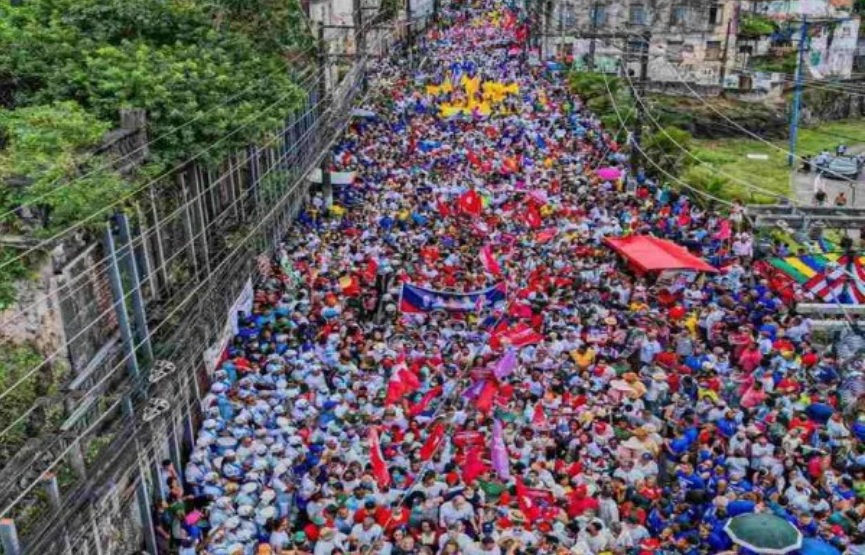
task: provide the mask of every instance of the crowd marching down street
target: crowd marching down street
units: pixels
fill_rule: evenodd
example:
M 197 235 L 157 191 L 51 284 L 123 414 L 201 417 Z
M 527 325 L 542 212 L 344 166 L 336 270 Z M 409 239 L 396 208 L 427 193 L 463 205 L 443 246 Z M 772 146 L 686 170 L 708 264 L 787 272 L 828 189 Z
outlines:
M 197 444 L 181 474 L 168 473 L 167 498 L 157 516 L 157 536 L 166 553 L 334 555 L 546 555 L 761 553 L 865 553 L 865 423 L 840 411 L 839 368 L 829 352 L 811 343 L 811 321 L 794 313 L 792 300 L 752 274 L 753 244 L 738 212 L 719 213 L 629 170 L 619 147 L 558 74 L 526 60 L 524 17 L 516 7 L 482 0 L 444 9 L 444 24 L 428 32 L 424 64 L 411 70 L 403 62 L 380 60 L 371 81 L 372 97 L 335 147 L 330 170 L 352 175 L 352 184 L 336 186 L 333 199 L 314 195 L 257 286 L 252 311 L 239 315 L 239 329 L 213 373 Z M 678 242 L 712 269 L 665 282 L 625 261 L 608 239 L 650 236 Z

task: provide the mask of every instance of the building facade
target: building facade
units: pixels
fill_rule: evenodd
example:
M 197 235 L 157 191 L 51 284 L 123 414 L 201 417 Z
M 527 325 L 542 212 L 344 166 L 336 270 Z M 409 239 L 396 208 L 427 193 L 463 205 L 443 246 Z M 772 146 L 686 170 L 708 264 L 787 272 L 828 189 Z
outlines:
M 555 56 L 573 61 L 578 68 L 587 66 L 591 58 L 598 70 L 615 72 L 623 62 L 636 74 L 640 65 L 633 53 L 640 49 L 640 34 L 650 30 L 648 76 L 651 81 L 715 85 L 746 90 L 769 87 L 786 79 L 772 74 L 795 74 L 801 25 L 807 20 L 806 57 L 808 76 L 816 80 L 831 77 L 849 78 L 856 60 L 860 18 L 852 13 L 851 0 L 718 0 L 709 2 L 696 0 L 552 0 L 543 11 L 541 23 L 545 57 Z

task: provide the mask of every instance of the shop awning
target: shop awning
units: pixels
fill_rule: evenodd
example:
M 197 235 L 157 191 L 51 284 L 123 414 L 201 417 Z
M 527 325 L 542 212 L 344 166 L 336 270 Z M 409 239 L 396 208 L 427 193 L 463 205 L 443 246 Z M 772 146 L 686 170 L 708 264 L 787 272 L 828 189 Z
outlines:
M 718 270 L 700 258 L 693 255 L 683 247 L 670 241 L 651 236 L 631 236 L 627 237 L 607 237 L 603 241 L 626 259 L 638 270 L 642 272 L 657 272 L 665 270 L 690 270 L 704 272 L 717 273 Z

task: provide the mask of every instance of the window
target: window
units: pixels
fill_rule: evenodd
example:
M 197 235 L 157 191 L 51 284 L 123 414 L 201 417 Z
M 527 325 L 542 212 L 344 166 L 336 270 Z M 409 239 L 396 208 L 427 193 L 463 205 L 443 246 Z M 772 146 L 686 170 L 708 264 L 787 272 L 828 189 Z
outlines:
M 719 60 L 721 55 L 721 41 L 706 41 L 706 47 L 705 60 L 710 61 Z
M 593 27 L 598 27 L 603 26 L 606 22 L 606 16 L 605 7 L 595 4 L 590 11 L 590 15 Z
M 679 40 L 667 40 L 667 57 L 672 60 L 678 61 L 682 61 L 682 55 L 683 41 Z
M 670 26 L 679 26 L 684 25 L 686 21 L 687 10 L 686 6 L 682 5 L 677 5 L 672 7 L 670 17 Z
M 647 19 L 646 8 L 642 5 L 632 5 L 630 8 L 630 15 L 629 22 L 634 25 L 647 25 Z
M 570 28 L 574 27 L 576 22 L 575 11 L 574 6 L 567 4 L 563 9 L 563 23 L 565 27 Z
M 710 25 L 721 25 L 723 22 L 723 5 L 719 4 L 715 4 L 709 8 L 709 21 Z

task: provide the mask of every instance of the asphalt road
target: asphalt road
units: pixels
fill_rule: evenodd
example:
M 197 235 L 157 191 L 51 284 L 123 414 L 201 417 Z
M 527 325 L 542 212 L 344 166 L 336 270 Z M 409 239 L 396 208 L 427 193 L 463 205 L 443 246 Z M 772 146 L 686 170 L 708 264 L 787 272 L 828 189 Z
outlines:
M 856 183 L 833 179 L 825 177 L 821 178 L 823 186 L 827 196 L 827 205 L 833 204 L 836 197 L 842 191 L 846 193 L 848 207 L 865 208 L 865 172 L 863 172 Z M 807 205 L 814 205 L 814 200 L 816 172 L 805 174 L 795 171 L 792 179 L 795 198 L 798 202 Z M 865 145 L 856 145 L 847 149 L 849 154 L 854 155 L 865 152 Z

